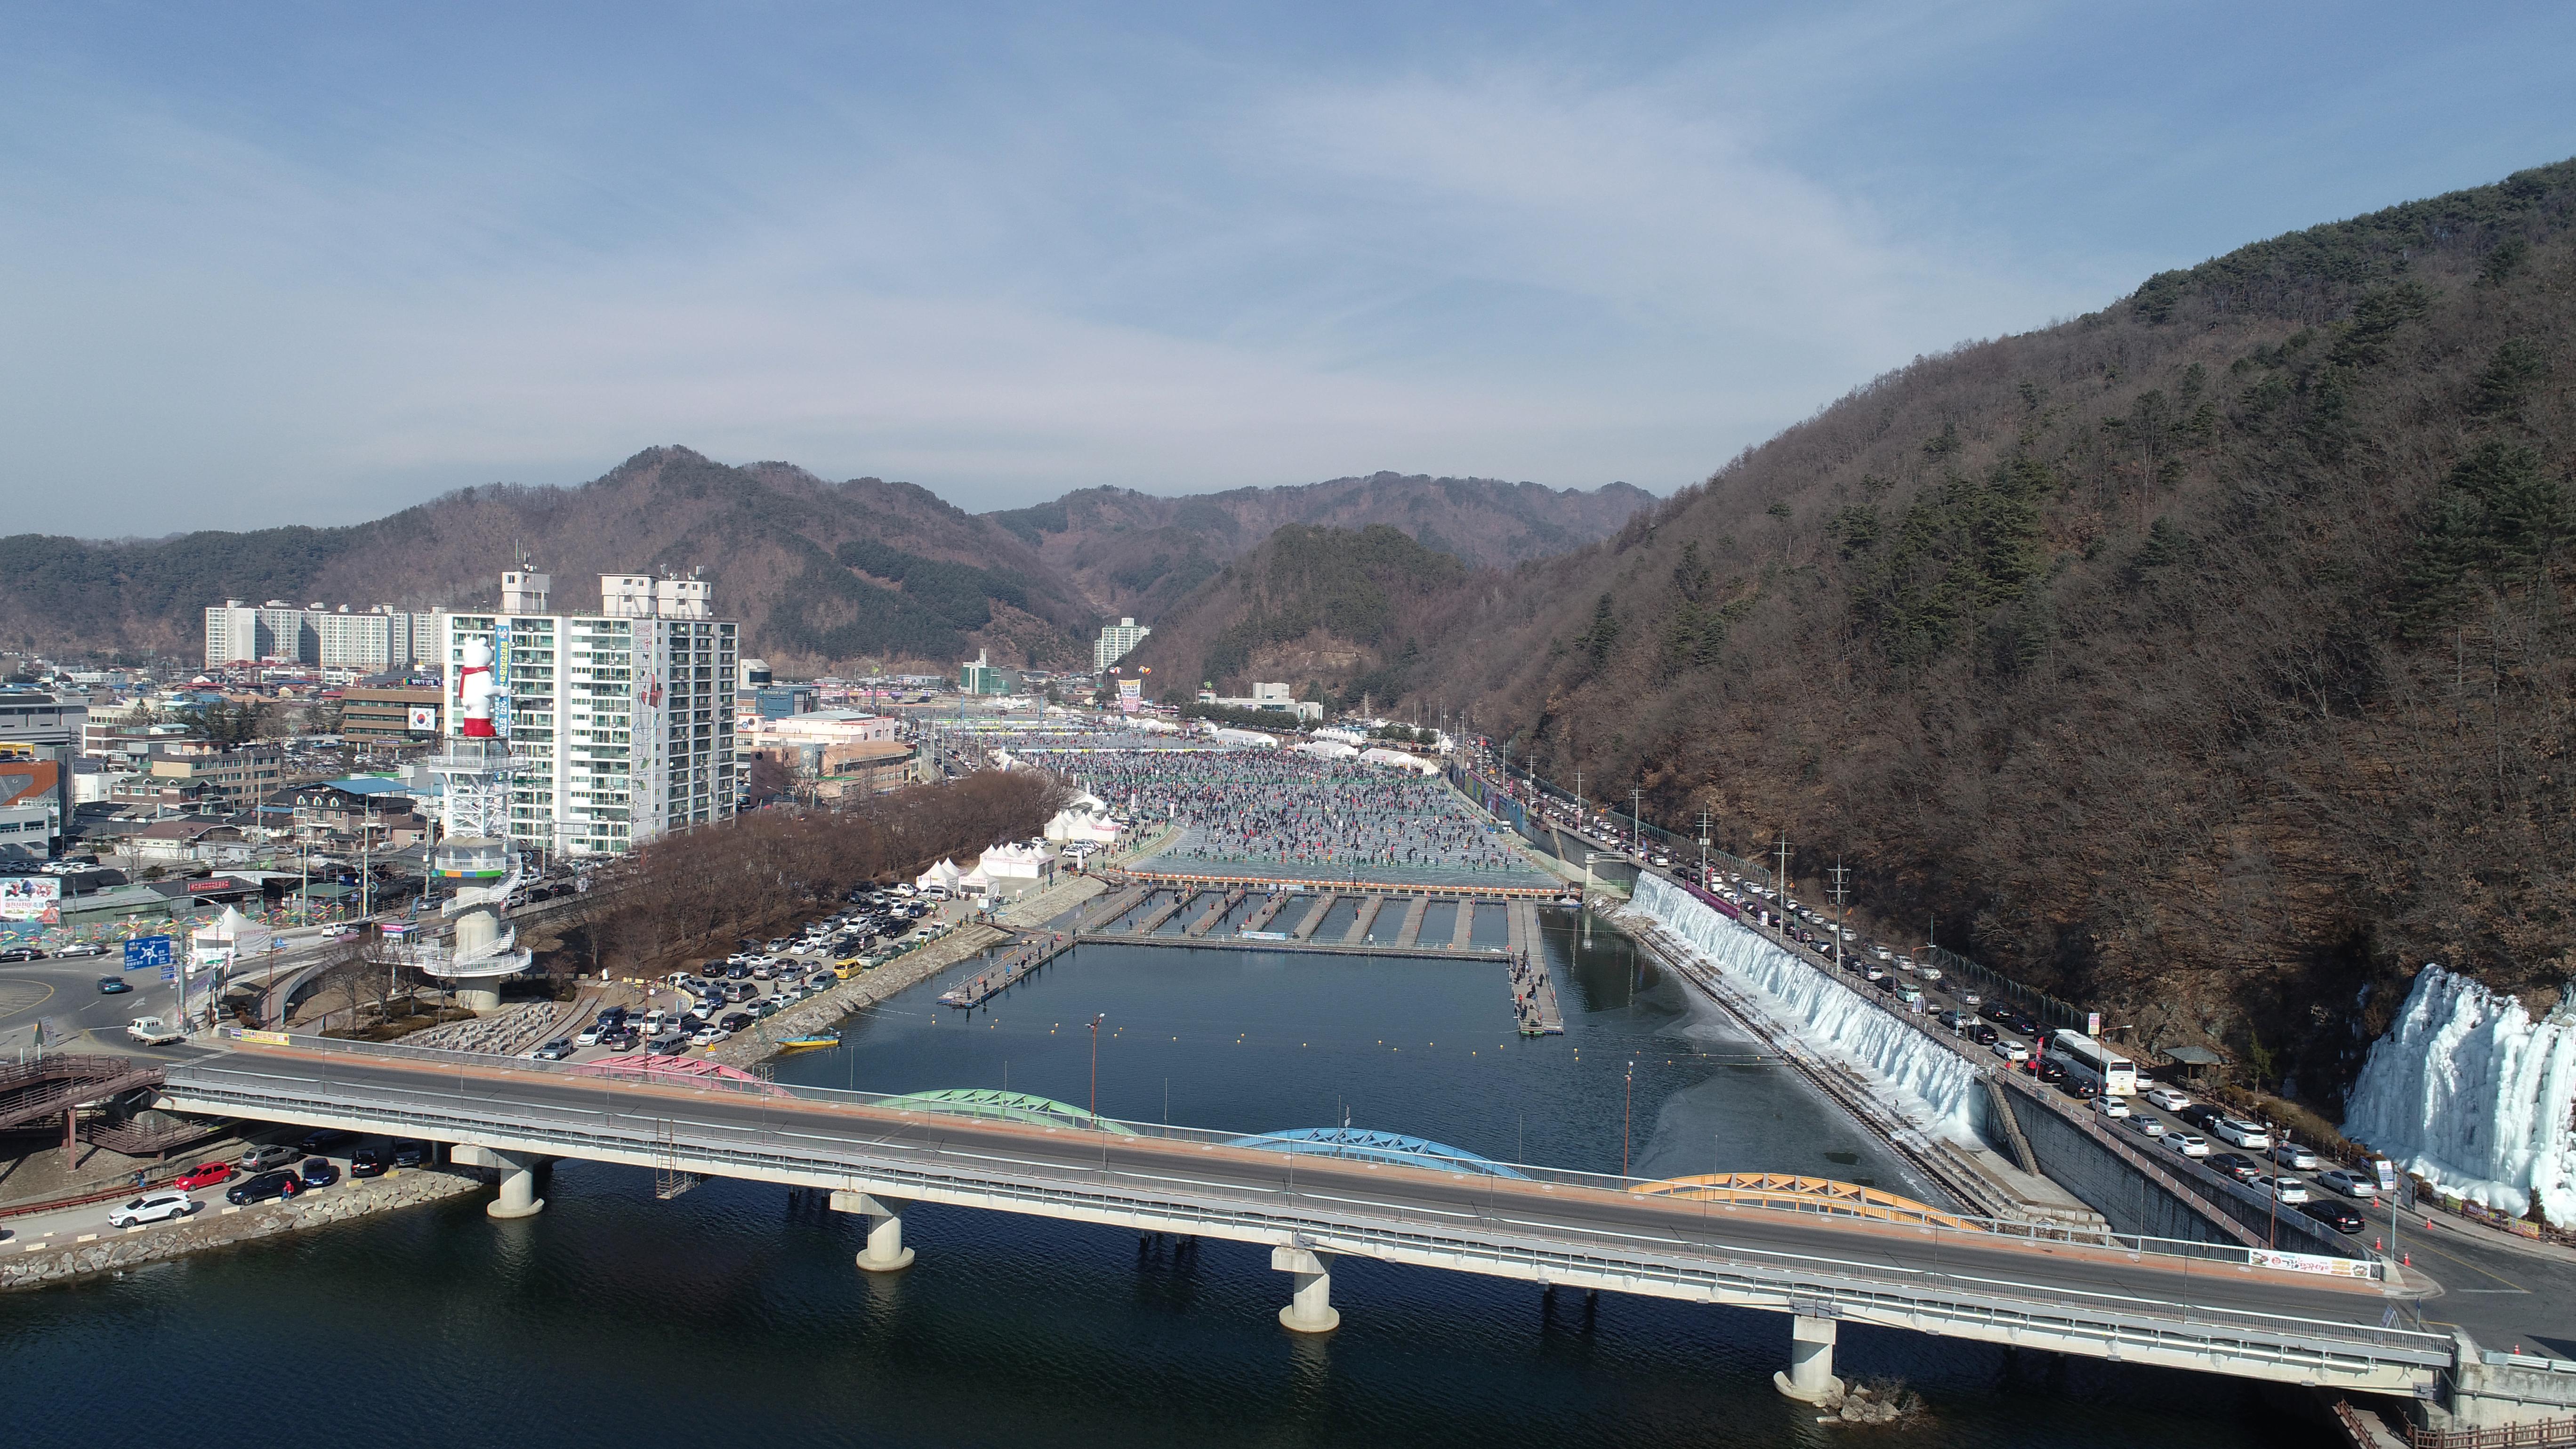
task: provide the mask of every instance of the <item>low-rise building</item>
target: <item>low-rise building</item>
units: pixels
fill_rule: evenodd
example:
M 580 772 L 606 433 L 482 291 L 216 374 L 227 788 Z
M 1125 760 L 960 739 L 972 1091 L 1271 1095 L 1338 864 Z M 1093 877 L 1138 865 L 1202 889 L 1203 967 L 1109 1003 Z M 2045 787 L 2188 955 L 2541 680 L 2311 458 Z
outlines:
M 342 691 L 340 734 L 352 742 L 375 741 L 432 742 L 441 734 L 444 722 L 442 690 L 432 687 L 355 686 Z
M 257 744 L 226 746 L 209 741 L 195 740 L 153 744 L 148 769 L 153 781 L 176 787 L 195 787 L 198 807 L 222 813 L 249 808 L 284 781 L 284 754 L 277 746 Z

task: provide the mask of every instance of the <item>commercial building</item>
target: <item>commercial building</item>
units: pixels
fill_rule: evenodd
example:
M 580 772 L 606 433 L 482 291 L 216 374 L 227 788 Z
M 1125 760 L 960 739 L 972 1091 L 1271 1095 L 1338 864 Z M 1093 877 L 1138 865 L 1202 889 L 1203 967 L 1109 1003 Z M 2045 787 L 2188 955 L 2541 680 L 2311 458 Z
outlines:
M 819 707 L 821 689 L 815 684 L 773 684 L 756 687 L 750 691 L 752 703 L 751 713 L 762 720 L 775 720 L 811 712 Z
M 1290 687 L 1286 682 L 1254 683 L 1252 696 L 1226 698 L 1216 696 L 1212 691 L 1202 690 L 1198 697 L 1201 702 L 1231 709 L 1250 711 L 1277 711 L 1287 713 L 1298 719 L 1320 719 L 1324 711 L 1320 702 L 1295 700 L 1290 693 Z
M 441 615 L 446 736 L 462 737 L 465 645 L 479 639 L 492 647 L 492 726 L 519 764 L 510 786 L 509 837 L 524 848 L 571 855 L 619 854 L 669 831 L 731 817 L 736 808 L 734 696 L 739 667 L 739 623 L 711 618 L 711 587 L 701 580 L 602 575 L 600 609 L 594 613 L 556 613 L 549 608 L 550 576 L 513 570 L 502 575 L 502 608 L 492 613 Z
M 960 693 L 972 695 L 1007 695 L 1017 692 L 1019 681 L 1015 671 L 989 664 L 988 651 L 980 650 L 977 660 L 962 664 L 958 684 Z
M 1132 617 L 1124 617 L 1117 625 L 1104 625 L 1095 644 L 1094 673 L 1105 672 L 1119 659 L 1142 643 L 1152 633 L 1149 627 L 1138 626 Z
M 340 734 L 352 741 L 428 741 L 443 732 L 443 693 L 431 687 L 351 687 L 342 692 Z
M 11 854 L 58 855 L 75 808 L 72 761 L 77 756 L 87 720 L 87 706 L 42 691 L 0 690 L 0 810 L 11 828 L 0 836 L 0 844 L 17 847 Z
M 398 610 L 388 603 L 362 610 L 316 603 L 300 608 L 277 599 L 255 606 L 229 599 L 224 605 L 205 609 L 205 662 L 208 667 L 274 662 L 379 672 L 435 657 L 437 639 L 436 614 Z

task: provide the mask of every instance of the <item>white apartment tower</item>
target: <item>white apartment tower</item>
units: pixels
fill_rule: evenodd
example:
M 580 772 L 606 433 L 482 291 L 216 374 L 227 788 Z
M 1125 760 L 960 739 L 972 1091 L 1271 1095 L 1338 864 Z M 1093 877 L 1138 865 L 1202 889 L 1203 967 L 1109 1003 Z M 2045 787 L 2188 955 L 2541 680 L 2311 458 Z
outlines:
M 674 830 L 735 814 L 734 689 L 739 657 L 739 623 L 711 618 L 711 586 L 702 580 L 604 574 L 597 613 L 552 613 L 549 575 L 515 569 L 503 574 L 501 608 L 495 613 L 441 615 L 446 688 L 452 705 L 458 696 L 465 640 L 482 637 L 493 646 L 493 723 L 518 764 L 511 788 L 509 835 L 514 844 L 550 855 L 615 855 Z M 450 707 L 448 732 L 462 731 L 462 710 Z
M 1106 672 L 1114 662 L 1137 647 L 1151 632 L 1149 627 L 1138 626 L 1132 617 L 1124 617 L 1115 625 L 1104 625 L 1095 644 L 1095 673 Z

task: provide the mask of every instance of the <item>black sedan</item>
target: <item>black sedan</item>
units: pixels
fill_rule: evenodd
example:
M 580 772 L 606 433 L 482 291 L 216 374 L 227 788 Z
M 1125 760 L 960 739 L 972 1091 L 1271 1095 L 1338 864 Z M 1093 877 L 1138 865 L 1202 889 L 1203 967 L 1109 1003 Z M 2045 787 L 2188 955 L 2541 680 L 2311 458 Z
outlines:
M 2299 1211 L 2348 1235 L 2358 1235 L 2364 1231 L 2365 1223 L 2360 1215 L 2342 1203 L 2325 1200 L 2317 1200 L 2296 1205 Z
M 101 976 L 97 982 L 97 993 L 103 995 L 121 994 L 133 991 L 132 986 L 121 977 L 111 976 Z
M 226 1201 L 236 1206 L 282 1198 L 292 1198 L 306 1190 L 302 1178 L 294 1171 L 281 1170 L 263 1173 L 246 1179 L 226 1190 Z
M 389 1149 L 367 1146 L 356 1150 L 351 1156 L 348 1172 L 352 1179 L 370 1178 L 382 1176 L 388 1168 Z
M 17 963 L 46 959 L 46 952 L 33 947 L 19 946 L 0 950 L 0 963 Z

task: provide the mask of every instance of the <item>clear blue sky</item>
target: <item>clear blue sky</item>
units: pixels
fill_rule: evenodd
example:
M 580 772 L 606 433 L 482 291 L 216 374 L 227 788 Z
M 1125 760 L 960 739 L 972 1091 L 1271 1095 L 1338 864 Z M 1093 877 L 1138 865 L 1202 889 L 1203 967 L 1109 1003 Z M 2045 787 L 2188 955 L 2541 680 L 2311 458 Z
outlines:
M 360 519 L 472 482 L 578 483 L 650 443 L 917 481 L 970 510 L 1014 505 L 1101 483 L 1173 493 L 1391 469 L 1671 490 L 1885 369 L 1958 341 L 2031 328 L 2111 302 L 2148 274 L 2266 236 L 2576 155 L 2576 6 L 2164 4 L 1483 4 L 1156 6 L 16 6 L 0 12 L 0 460 L 12 531 L 114 534 Z

